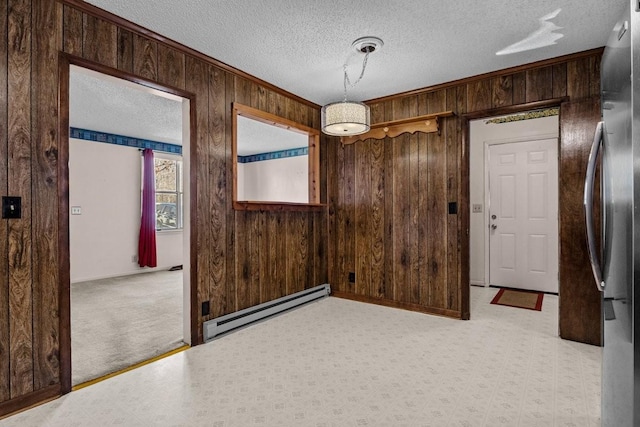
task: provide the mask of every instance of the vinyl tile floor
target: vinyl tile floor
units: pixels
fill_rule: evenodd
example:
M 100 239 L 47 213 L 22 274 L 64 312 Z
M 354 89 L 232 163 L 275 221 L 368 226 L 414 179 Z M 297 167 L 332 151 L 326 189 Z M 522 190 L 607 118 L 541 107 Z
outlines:
M 0 421 L 0 427 L 11 426 L 319 426 L 600 426 L 601 348 L 558 339 L 557 332 L 558 297 L 545 295 L 541 312 L 488 304 L 498 290 L 472 287 L 471 321 L 461 321 L 334 298 L 327 298 L 80 390 Z

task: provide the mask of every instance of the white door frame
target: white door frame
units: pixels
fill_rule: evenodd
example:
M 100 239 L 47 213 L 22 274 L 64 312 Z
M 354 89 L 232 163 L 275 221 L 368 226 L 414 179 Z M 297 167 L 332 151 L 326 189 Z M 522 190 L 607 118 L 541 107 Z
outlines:
M 483 216 L 484 224 L 484 278 L 485 288 L 490 285 L 490 240 L 489 225 L 490 199 L 489 178 L 490 174 L 489 155 L 490 146 L 494 145 L 510 143 L 516 143 L 541 140 L 552 139 L 559 140 L 559 132 L 557 133 L 546 133 L 536 134 L 519 137 L 490 140 L 486 140 L 483 145 L 484 155 L 484 212 Z M 555 172 L 558 176 L 558 169 L 556 168 Z M 559 220 L 556 215 L 556 222 Z

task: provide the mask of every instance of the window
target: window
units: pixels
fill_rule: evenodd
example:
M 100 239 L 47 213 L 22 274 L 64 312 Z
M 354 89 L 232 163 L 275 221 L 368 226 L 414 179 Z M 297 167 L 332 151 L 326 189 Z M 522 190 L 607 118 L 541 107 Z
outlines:
M 162 157 L 156 156 L 154 160 L 155 172 L 156 200 L 156 230 L 177 230 L 183 228 L 183 202 L 182 161 L 176 158 Z

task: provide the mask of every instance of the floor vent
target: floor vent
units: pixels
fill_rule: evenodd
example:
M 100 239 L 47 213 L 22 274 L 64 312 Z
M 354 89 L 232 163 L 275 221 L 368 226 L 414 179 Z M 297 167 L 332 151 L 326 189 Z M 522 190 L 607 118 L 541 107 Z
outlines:
M 324 284 L 271 301 L 252 307 L 245 309 L 204 322 L 204 338 L 206 342 L 221 334 L 282 312 L 303 304 L 328 296 L 330 293 L 330 284 Z

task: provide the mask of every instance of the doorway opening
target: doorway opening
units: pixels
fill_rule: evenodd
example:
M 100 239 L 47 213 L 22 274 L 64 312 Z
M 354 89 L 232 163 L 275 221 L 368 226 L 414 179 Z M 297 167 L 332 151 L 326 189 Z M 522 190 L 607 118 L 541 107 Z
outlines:
M 471 285 L 506 287 L 558 294 L 558 168 L 559 108 L 503 116 L 489 117 L 469 121 L 470 225 L 470 263 L 469 276 Z
M 111 72 L 80 60 L 72 59 L 61 68 L 61 104 L 69 113 L 63 135 L 68 134 L 68 144 L 61 153 L 61 160 L 69 166 L 62 174 L 61 194 L 68 194 L 66 215 L 61 210 L 61 227 L 69 227 L 67 260 L 61 259 L 61 277 L 69 279 L 61 299 L 61 318 L 69 320 L 69 327 L 63 329 L 61 340 L 61 374 L 64 392 L 72 387 L 120 371 L 191 344 L 193 338 L 194 310 L 190 241 L 191 218 L 190 157 L 191 145 L 190 124 L 192 97 L 174 89 L 167 90 L 124 74 L 115 76 Z M 143 164 L 141 151 L 150 148 L 154 153 L 156 240 L 157 262 L 155 267 L 138 265 L 138 241 L 140 228 Z

